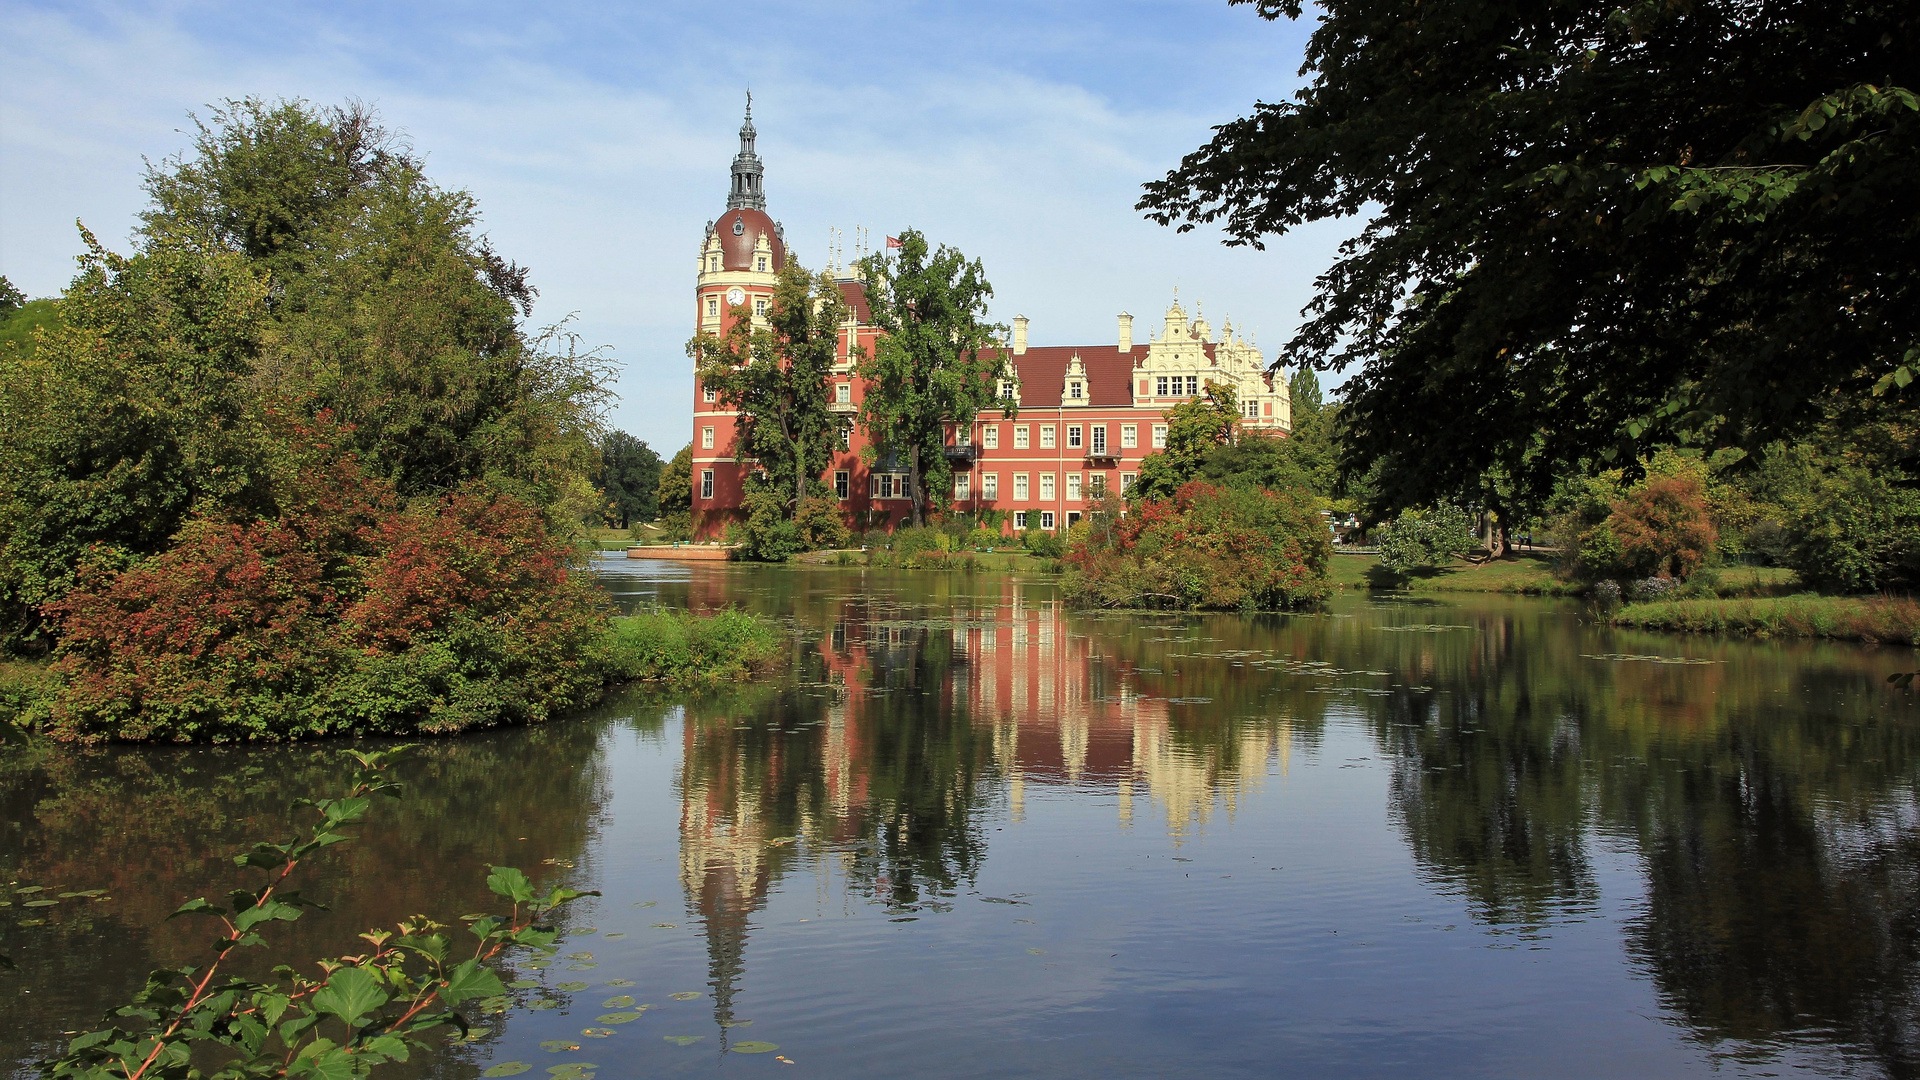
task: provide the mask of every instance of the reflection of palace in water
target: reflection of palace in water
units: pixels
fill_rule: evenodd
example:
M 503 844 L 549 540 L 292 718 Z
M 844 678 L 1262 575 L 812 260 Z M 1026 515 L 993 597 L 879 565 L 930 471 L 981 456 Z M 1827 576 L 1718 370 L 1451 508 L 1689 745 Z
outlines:
M 1103 653 L 1101 639 L 1071 627 L 1050 590 L 1034 603 L 1009 579 L 995 596 L 964 596 L 945 617 L 860 599 L 843 603 L 815 645 L 814 677 L 748 717 L 689 713 L 683 730 L 681 876 L 689 903 L 707 923 L 716 1000 L 725 1020 L 750 913 L 763 906 L 773 881 L 795 870 L 812 870 L 825 900 L 937 909 L 983 855 L 980 820 L 998 807 L 1015 823 L 1024 820 L 1035 789 L 1064 785 L 1113 791 L 1119 826 L 1159 820 L 1177 841 L 1262 784 L 1271 762 L 1286 770 L 1292 734 L 1288 721 L 1220 726 L 1210 739 L 1184 736 L 1170 725 L 1168 700 L 1140 693 L 1134 665 Z

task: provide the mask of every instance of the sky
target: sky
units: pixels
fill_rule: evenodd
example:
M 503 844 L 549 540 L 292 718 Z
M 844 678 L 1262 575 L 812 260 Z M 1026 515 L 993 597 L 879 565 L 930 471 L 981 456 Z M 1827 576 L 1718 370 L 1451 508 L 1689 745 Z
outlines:
M 30 296 L 57 295 L 74 272 L 78 219 L 113 248 L 132 247 L 144 166 L 184 149 L 190 113 L 231 97 L 300 98 L 325 105 L 358 98 L 409 139 L 437 183 L 473 192 L 494 247 L 530 269 L 540 297 L 530 322 L 543 325 L 571 316 L 587 344 L 605 345 L 622 367 L 610 421 L 669 455 L 689 440 L 693 377 L 683 346 L 694 330 L 694 263 L 704 224 L 722 214 L 746 91 L 751 88 L 770 214 L 785 225 L 788 248 L 810 269 L 826 263 L 830 228 L 881 238 L 911 226 L 982 261 L 995 290 L 994 319 L 1029 316 L 1033 345 L 1111 344 L 1122 310 L 1156 326 L 1174 292 L 1218 328 L 1229 316 L 1273 360 L 1353 221 L 1316 224 L 1255 249 L 1226 247 L 1215 228 L 1185 234 L 1145 221 L 1134 208 L 1142 183 L 1161 176 L 1210 137 L 1210 128 L 1293 93 L 1310 23 L 1268 22 L 1226 0 L 757 3 L 378 3 L 0 1 L 0 271 Z

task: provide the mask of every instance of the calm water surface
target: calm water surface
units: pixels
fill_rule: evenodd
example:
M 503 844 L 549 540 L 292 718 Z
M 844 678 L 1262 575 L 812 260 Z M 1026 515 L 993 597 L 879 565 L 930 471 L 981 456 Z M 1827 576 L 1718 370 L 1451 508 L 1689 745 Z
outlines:
M 517 971 L 532 982 L 483 1037 L 418 1063 L 417 1074 L 464 1080 L 497 1063 L 592 1064 L 605 1080 L 658 1076 L 1325 1077 L 1913 1076 L 1920 1072 L 1920 794 L 1916 707 L 1880 683 L 1912 653 L 1833 645 L 1742 643 L 1605 630 L 1564 602 L 1486 597 L 1437 602 L 1343 596 L 1326 615 L 1290 618 L 1089 616 L 1063 612 L 1049 583 L 1003 577 L 609 562 L 605 582 L 624 607 L 737 605 L 780 615 L 794 630 L 794 675 L 690 698 L 629 693 L 579 720 L 429 744 L 402 769 L 411 789 L 314 871 L 332 907 L 284 933 L 307 954 L 351 949 L 355 931 L 421 910 L 446 917 L 481 909 L 485 863 L 504 863 L 606 894 L 581 906 L 556 963 Z M 332 790 L 338 746 L 124 750 L 0 758 L 0 881 L 105 896 L 0 909 L 0 945 L 23 969 L 0 977 L 0 1055 L 16 1069 L 137 985 L 147 968 L 194 957 L 205 928 L 159 922 L 180 900 L 238 883 L 222 856 L 281 825 L 288 797 Z M 600 1022 L 620 994 L 652 1006 L 631 1023 Z

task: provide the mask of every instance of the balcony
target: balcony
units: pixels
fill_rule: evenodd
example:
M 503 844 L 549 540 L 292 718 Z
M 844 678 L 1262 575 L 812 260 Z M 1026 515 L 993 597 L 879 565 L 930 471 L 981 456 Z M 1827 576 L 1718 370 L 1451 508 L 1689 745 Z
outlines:
M 831 412 L 842 414 L 852 414 L 858 411 L 858 405 L 849 401 L 833 401 L 828 403 L 828 407 Z
M 978 449 L 976 444 L 949 444 L 944 447 L 945 455 L 950 464 L 963 468 L 970 468 L 978 455 Z

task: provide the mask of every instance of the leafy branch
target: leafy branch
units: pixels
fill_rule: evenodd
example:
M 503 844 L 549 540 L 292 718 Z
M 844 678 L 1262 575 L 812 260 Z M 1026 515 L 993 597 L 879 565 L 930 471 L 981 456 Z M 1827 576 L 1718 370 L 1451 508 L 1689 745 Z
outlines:
M 267 924 L 294 921 L 320 904 L 285 886 L 296 869 L 314 853 L 348 838 L 341 830 L 365 818 L 374 796 L 399 797 L 402 789 L 386 771 L 405 748 L 350 754 L 358 766 L 344 796 L 294 802 L 294 810 L 309 809 L 318 816 L 305 835 L 280 843 L 260 842 L 234 859 L 237 865 L 261 870 L 266 878 L 257 890 L 234 890 L 223 907 L 200 897 L 182 904 L 169 918 L 193 916 L 213 919 L 221 926 L 209 964 L 154 971 L 131 1003 L 107 1012 L 103 1027 L 74 1037 L 63 1056 L 43 1065 L 43 1075 L 64 1080 L 232 1080 L 278 1077 L 355 1080 L 385 1062 L 406 1061 L 428 1031 L 447 1026 L 470 1031 L 460 1005 L 505 994 L 505 988 L 487 964 L 514 947 L 554 953 L 553 912 L 587 893 L 555 886 L 540 893 L 518 868 L 491 866 L 486 885 L 511 904 L 509 914 L 481 916 L 468 927 L 477 940 L 463 959 L 441 924 L 421 914 L 402 920 L 393 931 L 375 929 L 360 936 L 370 950 L 320 962 L 322 977 L 314 980 L 283 964 L 273 969 L 273 983 L 247 980 L 221 970 L 238 950 L 263 946 Z M 225 1062 L 209 1074 L 189 1066 L 197 1052 Z

